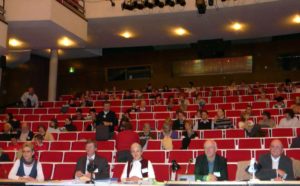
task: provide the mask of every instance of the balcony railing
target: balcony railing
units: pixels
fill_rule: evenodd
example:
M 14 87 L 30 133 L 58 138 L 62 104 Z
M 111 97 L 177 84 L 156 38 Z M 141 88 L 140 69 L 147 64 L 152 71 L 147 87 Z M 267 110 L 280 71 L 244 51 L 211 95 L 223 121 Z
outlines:
M 85 19 L 85 0 L 57 0 L 58 2 L 62 4 L 69 9 L 81 17 Z
M 0 19 L 1 21 L 5 21 L 5 16 L 4 18 L 5 12 L 5 0 L 0 0 Z

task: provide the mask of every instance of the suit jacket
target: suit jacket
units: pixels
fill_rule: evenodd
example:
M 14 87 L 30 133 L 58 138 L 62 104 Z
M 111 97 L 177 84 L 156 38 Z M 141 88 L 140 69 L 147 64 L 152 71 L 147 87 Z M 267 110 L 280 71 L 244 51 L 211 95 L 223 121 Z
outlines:
M 194 174 L 195 173 L 196 180 L 200 180 L 204 181 L 204 176 L 206 176 L 209 174 L 208 161 L 206 155 L 201 155 L 196 158 L 195 170 Z M 217 154 L 216 155 L 214 165 L 213 172 L 218 172 L 220 173 L 220 177 L 217 177 L 218 181 L 228 180 L 227 164 L 227 160 Z
M 300 136 L 297 137 L 292 140 L 292 143 L 290 148 L 300 148 Z
M 275 169 L 272 169 L 272 162 L 271 155 L 272 154 L 268 153 L 260 156 L 259 161 L 260 166 L 261 164 L 261 169 L 256 173 L 256 177 L 261 180 L 270 180 L 277 177 Z M 287 174 L 286 180 L 294 180 L 294 176 L 293 169 L 292 160 L 288 157 L 284 155 L 283 154 L 280 158 L 278 168 L 286 172 Z
M 184 130 L 184 121 L 180 122 L 180 120 L 178 119 L 173 122 L 172 130 Z
M 95 173 L 95 178 L 96 180 L 101 179 L 108 179 L 109 177 L 109 167 L 108 163 L 106 159 L 101 157 L 97 155 L 95 155 L 95 157 L 94 162 L 99 172 Z M 77 162 L 76 167 L 76 171 L 80 171 L 85 174 L 86 172 L 86 166 L 87 156 L 83 156 L 85 157 L 81 157 Z
M 108 122 L 112 122 L 113 125 L 111 126 L 109 126 L 110 132 L 114 132 L 114 127 L 118 125 L 118 120 L 115 113 L 116 112 L 110 111 L 105 115 L 103 111 L 99 113 L 97 117 L 97 121 L 98 120 L 100 124 L 103 124 L 104 121 Z

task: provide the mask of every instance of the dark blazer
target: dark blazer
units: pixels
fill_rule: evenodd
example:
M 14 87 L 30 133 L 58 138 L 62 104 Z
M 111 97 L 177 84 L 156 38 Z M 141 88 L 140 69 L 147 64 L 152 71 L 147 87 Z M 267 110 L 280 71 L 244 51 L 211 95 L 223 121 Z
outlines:
M 290 148 L 300 148 L 300 136 L 297 137 L 292 140 L 292 143 Z
M 99 113 L 97 117 L 97 120 L 100 122 L 98 123 L 102 125 L 104 121 L 108 122 L 112 122 L 113 124 L 114 125 L 110 126 L 109 127 L 111 133 L 114 132 L 114 127 L 118 125 L 118 120 L 115 113 L 116 112 L 110 111 L 105 115 L 103 111 Z
M 94 161 L 97 168 L 98 169 L 98 173 L 95 173 L 95 178 L 96 180 L 101 179 L 108 179 L 109 177 L 109 167 L 108 163 L 106 159 L 101 157 L 97 155 L 95 155 L 95 157 Z M 81 157 L 77 162 L 76 167 L 76 171 L 80 171 L 85 174 L 86 172 L 86 166 L 87 156 L 83 156 L 85 157 Z
M 206 155 L 201 155 L 196 158 L 195 171 L 195 176 L 196 180 L 200 180 L 204 181 L 204 176 L 206 176 L 209 174 L 208 161 Z M 228 180 L 227 164 L 227 160 L 219 155 L 217 153 L 216 155 L 214 165 L 213 172 L 220 172 L 220 177 L 217 177 L 218 181 Z
M 181 122 L 179 119 L 175 120 L 173 123 L 172 130 L 184 130 L 184 121 Z
M 33 137 L 34 137 L 34 133 L 31 131 L 29 131 L 27 139 L 27 141 L 32 141 Z M 16 135 L 16 138 L 19 139 L 21 135 L 21 131 L 18 131 Z
M 256 173 L 256 177 L 261 180 L 270 180 L 277 177 L 275 169 L 272 169 L 272 162 L 271 155 L 272 154 L 268 153 L 260 156 L 259 161 L 260 166 L 261 164 L 261 169 Z M 294 176 L 293 169 L 292 160 L 288 157 L 284 155 L 283 154 L 280 158 L 278 168 L 286 172 L 287 174 L 286 180 L 294 180 Z

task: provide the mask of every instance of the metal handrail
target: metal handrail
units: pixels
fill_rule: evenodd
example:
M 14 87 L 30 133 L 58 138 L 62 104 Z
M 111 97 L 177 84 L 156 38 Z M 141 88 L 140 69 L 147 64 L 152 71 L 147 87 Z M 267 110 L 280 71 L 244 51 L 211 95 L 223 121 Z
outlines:
M 62 4 L 66 7 L 71 10 L 78 15 L 83 18 L 85 18 L 85 0 L 58 0 L 56 1 Z

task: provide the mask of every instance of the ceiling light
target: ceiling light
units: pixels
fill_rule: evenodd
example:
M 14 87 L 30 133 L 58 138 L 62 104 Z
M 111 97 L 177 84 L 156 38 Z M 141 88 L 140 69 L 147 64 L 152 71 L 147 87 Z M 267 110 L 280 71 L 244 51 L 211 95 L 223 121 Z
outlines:
M 19 40 L 15 38 L 10 38 L 9 41 L 9 46 L 14 47 L 18 47 L 22 46 L 23 43 Z
M 298 14 L 294 16 L 292 20 L 294 22 L 292 23 L 300 24 L 300 14 L 299 16 Z
M 133 37 L 133 34 L 131 32 L 127 31 L 123 32 L 119 34 L 120 36 L 125 38 L 128 39 Z
M 206 10 L 206 5 L 205 0 L 197 0 L 195 1 L 196 5 L 197 9 L 198 9 L 198 13 L 201 14 L 205 14 Z
M 185 29 L 181 27 L 176 28 L 174 29 L 174 33 L 179 36 L 183 36 L 189 34 L 189 32 Z
M 61 46 L 68 47 L 75 45 L 74 41 L 73 41 L 67 37 L 63 37 L 58 40 L 58 44 Z
M 234 22 L 236 23 L 232 23 L 230 26 L 231 29 L 235 31 L 241 31 L 243 29 L 244 25 L 238 22 Z

